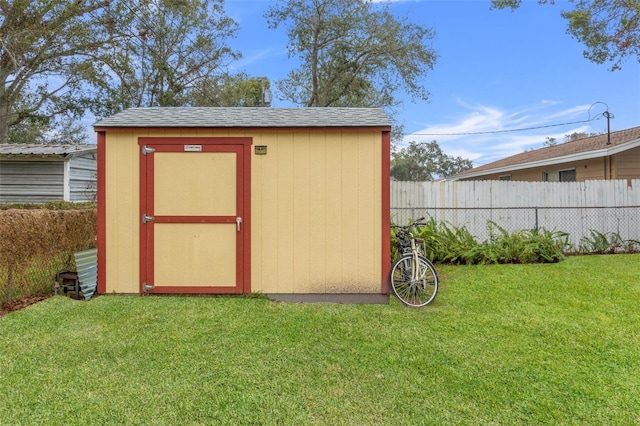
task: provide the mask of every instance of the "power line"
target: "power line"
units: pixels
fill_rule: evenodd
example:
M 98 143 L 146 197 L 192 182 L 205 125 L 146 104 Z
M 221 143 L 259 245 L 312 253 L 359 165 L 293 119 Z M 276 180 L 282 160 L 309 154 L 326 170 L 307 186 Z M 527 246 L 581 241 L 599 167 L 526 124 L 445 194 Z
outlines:
M 403 134 L 403 136 L 417 135 L 420 136 L 450 136 L 471 135 L 494 134 L 513 132 L 533 130 L 545 128 L 556 127 L 590 122 L 596 120 L 601 119 L 601 117 L 606 117 L 609 123 L 609 118 L 613 118 L 613 115 L 609 113 L 607 104 L 600 101 L 596 101 L 588 108 L 588 119 L 579 121 L 561 123 L 524 128 L 488 131 L 469 132 L 447 133 L 413 133 Z M 603 104 L 606 108 L 604 113 L 596 115 L 595 117 L 591 118 L 591 109 L 597 104 Z
M 523 128 L 515 129 L 496 130 L 490 131 L 466 132 L 438 133 L 408 133 L 403 135 L 406 136 L 416 135 L 420 136 L 448 136 L 471 135 L 494 134 L 513 132 L 533 130 L 545 128 L 556 127 L 568 125 L 578 124 L 585 123 L 592 121 L 597 120 L 601 118 L 600 116 L 596 116 L 596 117 L 585 120 L 555 124 L 546 125 Z

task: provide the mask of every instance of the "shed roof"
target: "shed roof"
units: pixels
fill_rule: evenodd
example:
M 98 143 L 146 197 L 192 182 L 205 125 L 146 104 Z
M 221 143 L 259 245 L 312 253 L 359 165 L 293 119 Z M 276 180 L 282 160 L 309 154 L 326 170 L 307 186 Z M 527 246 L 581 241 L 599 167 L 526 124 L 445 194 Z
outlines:
M 132 108 L 101 120 L 94 124 L 95 128 L 150 127 L 234 128 L 280 128 L 303 127 L 390 127 L 391 123 L 384 111 L 378 108 L 335 108 L 331 107 L 295 108 L 243 107 L 151 107 L 149 108 Z
M 452 179 L 460 179 L 481 176 L 494 173 L 511 171 L 540 166 L 601 157 L 612 155 L 640 146 L 640 126 L 634 128 L 597 135 L 534 150 L 524 152 L 464 171 L 452 177 Z
M 0 145 L 0 155 L 4 157 L 13 156 L 50 156 L 75 157 L 84 154 L 88 154 L 97 151 L 97 146 L 90 144 L 66 145 L 53 145 L 31 144 L 9 144 L 5 143 Z

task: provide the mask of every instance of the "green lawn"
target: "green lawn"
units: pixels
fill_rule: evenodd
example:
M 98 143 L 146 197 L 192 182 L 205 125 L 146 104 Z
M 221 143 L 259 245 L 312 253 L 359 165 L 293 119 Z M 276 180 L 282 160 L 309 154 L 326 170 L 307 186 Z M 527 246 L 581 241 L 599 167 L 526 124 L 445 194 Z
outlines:
M 572 257 L 560 264 L 439 267 L 443 283 L 433 304 L 421 309 L 406 308 L 393 299 L 390 305 L 325 305 L 276 303 L 257 298 L 157 297 L 102 296 L 85 303 L 58 296 L 0 318 L 0 424 L 263 424 L 320 425 L 512 424 L 640 424 L 640 254 L 629 255 Z

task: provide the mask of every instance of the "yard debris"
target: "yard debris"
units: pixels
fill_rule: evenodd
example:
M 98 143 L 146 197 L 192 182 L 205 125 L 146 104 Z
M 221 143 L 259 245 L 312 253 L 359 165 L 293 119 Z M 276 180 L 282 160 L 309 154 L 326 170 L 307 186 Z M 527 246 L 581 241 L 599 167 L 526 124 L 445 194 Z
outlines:
M 10 313 L 24 308 L 38 302 L 46 299 L 52 296 L 52 294 L 44 294 L 40 295 L 36 295 L 14 300 L 10 302 L 2 302 L 0 305 L 0 317 L 1 317 Z

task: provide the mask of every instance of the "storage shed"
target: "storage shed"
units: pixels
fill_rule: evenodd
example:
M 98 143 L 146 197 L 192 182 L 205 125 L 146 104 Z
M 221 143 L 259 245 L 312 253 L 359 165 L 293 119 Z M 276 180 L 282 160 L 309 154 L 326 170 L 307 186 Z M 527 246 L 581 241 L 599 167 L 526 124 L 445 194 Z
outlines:
M 0 203 L 43 203 L 60 200 L 76 202 L 95 201 L 96 192 L 97 166 L 96 156 L 97 150 L 97 145 L 51 145 L 29 144 L 0 144 Z
M 260 292 L 276 299 L 305 301 L 388 302 L 389 289 L 389 193 L 390 121 L 382 110 L 365 108 L 134 108 L 97 122 L 99 171 L 98 178 L 98 293 L 136 293 L 237 294 Z

